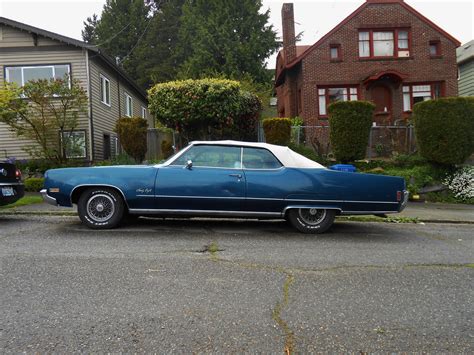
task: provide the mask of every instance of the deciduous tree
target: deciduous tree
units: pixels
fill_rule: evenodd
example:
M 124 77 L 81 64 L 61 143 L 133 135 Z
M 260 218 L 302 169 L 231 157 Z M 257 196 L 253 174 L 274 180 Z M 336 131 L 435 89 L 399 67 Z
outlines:
M 8 83 L 0 88 L 0 121 L 6 124 L 19 138 L 35 142 L 35 144 L 25 146 L 25 150 L 35 158 L 44 158 L 60 164 L 67 162 L 68 153 L 76 149 L 75 138 L 73 132 L 77 127 L 80 114 L 85 113 L 87 106 L 87 95 L 85 91 L 76 80 L 57 80 L 46 80 L 30 81 L 20 88 Z

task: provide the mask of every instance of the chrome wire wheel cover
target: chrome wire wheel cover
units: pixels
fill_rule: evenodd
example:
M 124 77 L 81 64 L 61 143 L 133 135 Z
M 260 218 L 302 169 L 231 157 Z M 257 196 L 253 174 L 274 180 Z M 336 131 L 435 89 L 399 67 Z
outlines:
M 109 220 L 114 214 L 115 210 L 115 203 L 111 197 L 105 194 L 96 194 L 88 199 L 86 207 L 87 213 L 91 219 L 92 219 L 96 222 L 105 222 Z
M 320 209 L 313 208 L 309 209 L 299 209 L 298 212 L 299 216 L 303 222 L 304 222 L 309 225 L 317 225 L 321 223 L 324 219 L 326 216 L 326 210 L 324 209 Z

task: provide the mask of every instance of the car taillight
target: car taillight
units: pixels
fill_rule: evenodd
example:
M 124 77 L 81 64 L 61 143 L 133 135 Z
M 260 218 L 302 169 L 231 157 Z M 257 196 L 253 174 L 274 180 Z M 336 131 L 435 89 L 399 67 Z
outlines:
M 399 203 L 402 199 L 402 192 L 401 191 L 397 191 L 397 200 Z
M 16 179 L 20 180 L 22 176 L 21 171 L 18 169 L 17 168 L 15 173 Z

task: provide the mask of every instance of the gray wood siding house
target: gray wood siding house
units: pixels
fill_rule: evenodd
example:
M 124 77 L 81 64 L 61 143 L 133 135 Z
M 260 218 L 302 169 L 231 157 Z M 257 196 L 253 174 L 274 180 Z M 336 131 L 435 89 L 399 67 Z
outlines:
M 117 119 L 124 116 L 140 116 L 148 120 L 149 126 L 153 127 L 153 118 L 148 114 L 146 93 L 119 67 L 115 64 L 113 60 L 100 51 L 96 46 L 8 19 L 0 16 L 0 86 L 6 81 L 25 82 L 30 77 L 35 77 L 35 70 L 42 70 L 43 76 L 45 72 L 58 73 L 68 72 L 71 77 L 78 80 L 87 93 L 89 100 L 87 112 L 80 117 L 77 129 L 77 134 L 84 139 L 83 159 L 91 161 L 107 159 L 114 156 L 120 148 L 114 129 Z M 4 124 L 0 123 L 0 160 L 9 157 L 14 157 L 18 159 L 27 159 L 32 158 L 25 152 L 24 147 L 35 143 L 18 138 Z
M 474 96 L 474 40 L 470 41 L 457 49 L 457 61 L 459 73 L 458 83 L 459 91 L 459 96 Z

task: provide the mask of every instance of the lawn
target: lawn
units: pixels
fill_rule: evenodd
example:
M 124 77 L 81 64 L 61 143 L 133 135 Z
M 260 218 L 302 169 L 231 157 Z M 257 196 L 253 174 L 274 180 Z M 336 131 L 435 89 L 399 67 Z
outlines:
M 43 200 L 41 196 L 33 195 L 27 195 L 29 196 L 25 196 L 17 201 L 15 203 L 4 206 L 0 206 L 0 209 L 5 209 L 23 206 L 32 204 L 41 203 Z

